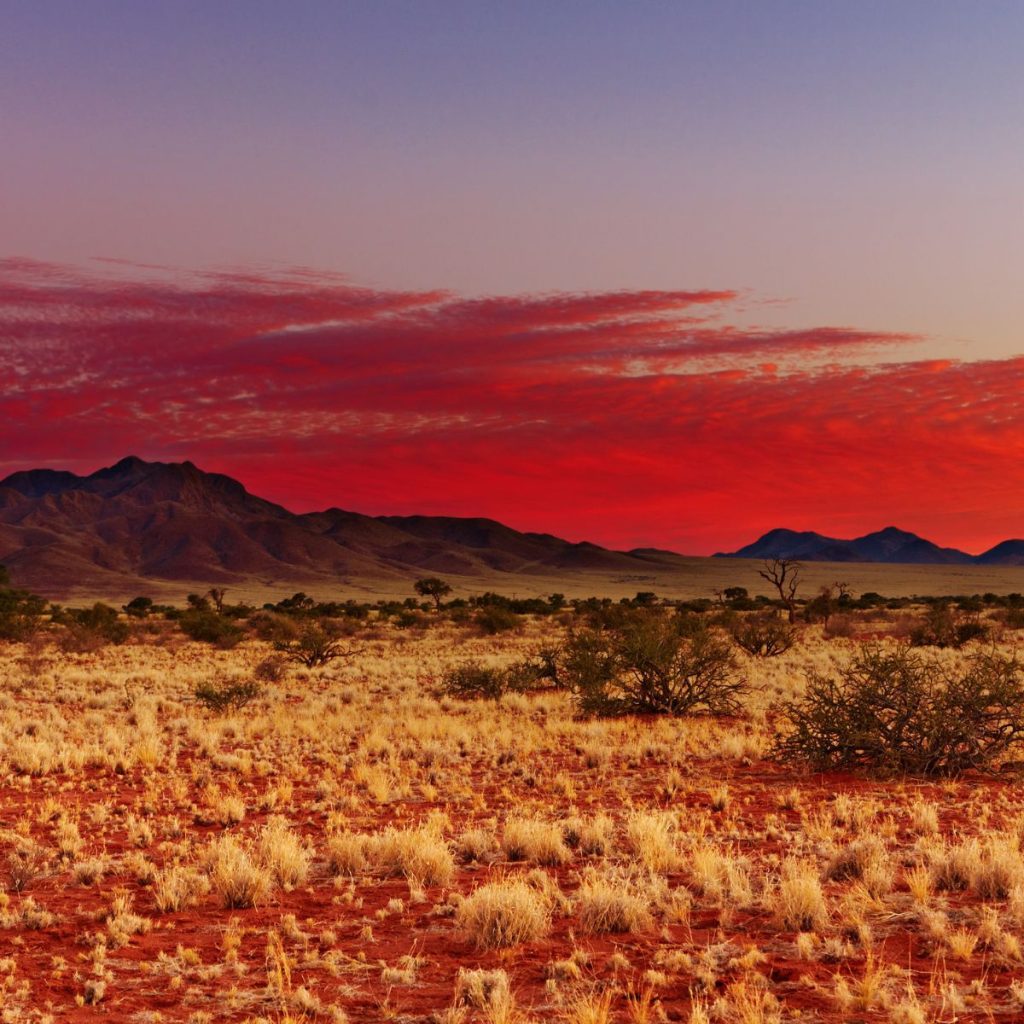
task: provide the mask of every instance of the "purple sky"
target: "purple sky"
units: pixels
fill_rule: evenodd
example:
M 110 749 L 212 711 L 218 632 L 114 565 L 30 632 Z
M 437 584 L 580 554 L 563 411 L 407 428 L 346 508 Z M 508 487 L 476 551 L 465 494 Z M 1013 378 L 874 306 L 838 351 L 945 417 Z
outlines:
M 932 524 L 951 544 L 996 541 L 1024 515 L 1024 469 L 1006 456 L 1024 441 L 1024 398 L 1017 399 L 1024 268 L 1024 3 L 931 1 L 658 3 L 122 2 L 115 0 L 7 0 L 0 9 L 0 257 L 41 261 L 9 263 L 0 312 L 0 370 L 9 373 L 0 471 L 55 462 L 86 470 L 125 454 L 192 457 L 269 481 L 255 436 L 153 432 L 152 410 L 125 420 L 122 392 L 158 391 L 179 344 L 190 353 L 176 387 L 200 405 L 211 398 L 210 358 L 243 372 L 217 345 L 270 345 L 243 332 L 256 321 L 277 340 L 266 377 L 241 381 L 238 394 L 289 394 L 289 416 L 315 407 L 318 440 L 282 418 L 279 442 L 314 455 L 270 496 L 307 505 L 334 500 L 357 509 L 504 513 L 499 496 L 479 510 L 472 490 L 444 505 L 461 474 L 485 471 L 489 449 L 514 458 L 515 435 L 478 452 L 458 448 L 451 432 L 462 423 L 479 442 L 482 413 L 456 386 L 467 352 L 550 341 L 548 314 L 528 317 L 520 336 L 489 320 L 562 291 L 577 296 L 572 340 L 542 360 L 497 352 L 490 369 L 516 365 L 515 385 L 495 399 L 491 427 L 534 430 L 544 418 L 552 359 L 565 374 L 556 404 L 585 419 L 608 411 L 583 401 L 594 374 L 651 396 L 636 407 L 634 447 L 617 445 L 612 420 L 579 437 L 555 472 L 565 500 L 588 482 L 585 453 L 604 466 L 615 448 L 615 526 L 599 518 L 608 494 L 594 493 L 590 525 L 571 507 L 551 517 L 542 463 L 508 485 L 520 526 L 564 528 L 613 542 L 662 543 L 705 550 L 743 540 L 759 526 L 806 525 L 850 534 L 894 518 Z M 496 304 L 473 307 L 474 337 L 453 343 L 445 328 L 452 306 L 428 304 L 394 335 L 387 315 L 363 340 L 377 361 L 370 393 L 347 391 L 355 335 L 326 317 L 290 334 L 295 268 L 337 275 L 390 301 L 405 291 L 444 293 L 444 304 L 488 295 Z M 719 446 L 704 426 L 732 401 L 761 424 L 759 459 L 790 458 L 821 469 L 792 500 L 751 509 L 754 491 L 733 485 L 749 459 L 742 431 Z M 649 322 L 636 296 L 596 328 L 590 314 L 624 291 L 729 293 L 726 304 L 708 309 L 712 348 L 690 336 L 699 318 L 671 311 L 671 334 L 686 359 L 664 360 L 665 325 Z M 910 433 L 963 468 L 961 485 L 948 486 L 948 466 L 926 487 L 911 444 L 886 445 L 891 432 L 926 408 L 931 419 Z M 222 284 L 194 273 L 212 268 L 252 272 L 252 310 L 221 316 Z M 860 395 L 864 431 L 849 428 L 849 372 L 889 367 L 893 375 Z M 799 376 L 795 434 L 758 405 L 786 394 L 774 374 Z M 291 388 L 298 358 L 331 366 L 331 399 Z M 74 408 L 76 441 L 39 445 L 41 418 Z M 189 349 L 181 316 L 209 318 L 213 349 Z M 112 298 L 122 281 L 159 280 L 127 312 Z M 408 337 L 445 371 L 424 393 Z M 337 435 L 354 430 L 368 446 L 353 466 L 338 460 Z M 396 442 L 394 417 L 409 415 L 410 394 L 427 411 Z M 878 453 L 892 456 L 888 500 L 871 468 Z M 419 489 L 386 483 L 407 465 L 425 472 Z M 147 321 L 161 359 L 144 360 L 139 321 Z M 306 301 L 326 311 L 349 297 L 323 298 L 313 277 Z M 443 440 L 428 474 L 423 422 Z M 687 475 L 689 453 L 698 451 L 713 475 Z M 51 286 L 64 275 L 74 285 L 64 310 Z M 640 323 L 645 334 L 623 362 L 618 354 Z M 630 494 L 644 492 L 646 504 L 627 522 Z M 102 418 L 103 401 L 119 410 L 115 427 Z M 763 391 L 747 387 L 750 373 L 764 373 Z M 934 359 L 954 360 L 943 373 L 931 373 Z

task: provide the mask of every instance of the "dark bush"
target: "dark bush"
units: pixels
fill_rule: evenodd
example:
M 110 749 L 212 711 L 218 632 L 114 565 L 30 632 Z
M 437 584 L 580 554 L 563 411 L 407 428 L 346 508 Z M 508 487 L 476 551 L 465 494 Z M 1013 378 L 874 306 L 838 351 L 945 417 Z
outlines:
M 466 662 L 448 669 L 443 674 L 440 682 L 442 693 L 461 699 L 487 698 L 496 700 L 506 693 L 521 693 L 530 691 L 554 680 L 553 652 L 544 649 L 534 657 L 520 660 L 502 668 L 487 666 L 475 661 Z
M 889 651 L 869 645 L 836 677 L 814 674 L 803 697 L 782 706 L 792 729 L 776 743 L 775 755 L 783 761 L 799 760 L 821 769 L 866 769 L 886 774 L 954 775 L 969 769 L 988 770 L 1024 738 L 1024 680 L 1017 660 L 992 653 L 977 655 L 960 670 L 945 669 L 902 646 Z
M 23 641 L 32 636 L 40 626 L 47 602 L 42 598 L 23 590 L 0 586 L 0 640 Z
M 700 713 L 733 714 L 741 711 L 740 698 L 747 685 L 735 676 L 736 665 L 729 643 L 692 616 L 665 615 L 657 611 L 635 612 L 620 625 L 608 630 L 583 629 L 571 633 L 559 657 L 557 671 L 559 682 L 573 691 L 583 714 L 663 713 L 672 714 Z
M 261 689 L 257 682 L 233 683 L 223 683 L 205 682 L 196 687 L 194 695 L 197 701 L 216 713 L 224 713 L 230 710 L 239 710 L 260 696 Z
M 983 638 L 988 632 L 987 627 L 976 618 L 962 615 L 955 612 L 945 603 L 935 603 L 927 611 L 922 621 L 911 630 L 909 643 L 913 646 L 934 646 L 942 648 L 960 648 L 972 640 Z
M 275 642 L 274 649 L 290 660 L 311 668 L 323 666 L 339 658 L 350 658 L 358 652 L 350 648 L 339 630 L 331 625 L 313 621 L 304 626 L 295 640 Z
M 486 635 L 491 635 L 516 629 L 522 624 L 519 615 L 507 608 L 497 605 L 482 607 L 475 613 L 474 620 L 477 627 Z
M 122 644 L 130 634 L 129 626 L 118 618 L 118 613 L 116 609 L 101 602 L 96 602 L 91 607 L 83 609 L 66 609 L 54 619 L 67 627 L 66 646 L 75 649 L 92 649 L 105 643 Z
M 793 646 L 798 636 L 796 629 L 778 615 L 771 613 L 761 613 L 734 618 L 730 623 L 729 632 L 734 642 L 751 656 L 772 657 L 783 654 Z
M 123 611 L 131 617 L 142 619 L 147 618 L 153 610 L 154 604 L 151 598 L 140 596 L 131 600 L 123 607 Z
M 244 631 L 236 623 L 208 608 L 192 607 L 181 615 L 178 621 L 181 629 L 190 639 L 214 644 L 223 649 L 229 649 L 237 645 L 244 636 Z

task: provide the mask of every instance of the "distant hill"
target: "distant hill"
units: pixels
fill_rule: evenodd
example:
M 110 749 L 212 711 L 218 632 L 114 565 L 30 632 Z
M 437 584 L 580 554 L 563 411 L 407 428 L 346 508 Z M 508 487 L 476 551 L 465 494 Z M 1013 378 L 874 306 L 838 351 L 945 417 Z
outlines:
M 300 515 L 248 492 L 242 484 L 228 476 L 205 472 L 191 463 L 159 463 L 129 457 L 87 476 L 47 468 L 15 473 L 0 481 L 0 563 L 7 564 L 16 583 L 59 600 L 69 595 L 143 593 L 149 583 L 173 590 L 178 586 L 245 585 L 262 591 L 289 588 L 335 592 L 351 583 L 369 589 L 408 593 L 408 582 L 422 575 L 457 576 L 484 586 L 500 586 L 501 579 L 580 579 L 603 574 L 604 585 L 649 589 L 653 580 L 693 580 L 701 561 L 652 547 L 616 552 L 587 542 L 575 543 L 547 534 L 520 532 L 492 519 L 423 516 L 368 516 L 338 508 Z M 977 557 L 933 544 L 913 534 L 890 527 L 854 540 L 841 540 L 814 533 L 777 529 L 725 558 L 789 557 L 809 561 L 999 566 L 1024 566 L 1024 540 L 1008 540 Z
M 347 577 L 410 579 L 427 574 L 486 575 L 495 572 L 548 574 L 584 568 L 633 573 L 649 571 L 650 557 L 612 551 L 587 543 L 572 543 L 547 534 L 522 533 L 489 519 L 442 517 L 372 517 L 335 508 L 318 513 L 296 514 L 252 494 L 229 476 L 204 472 L 191 463 L 158 463 L 129 457 L 87 476 L 45 469 L 15 473 L 0 482 L 0 562 L 7 564 L 17 582 L 55 596 L 63 586 L 108 590 L 135 580 L 196 581 L 220 584 L 256 580 L 264 583 L 343 582 Z
M 771 530 L 754 542 L 732 553 L 718 553 L 713 557 L 742 558 L 790 558 L 804 561 L 859 562 L 896 564 L 977 565 L 1024 565 L 1024 540 L 1008 540 L 977 556 L 952 548 L 941 547 L 910 532 L 891 526 L 852 540 L 832 538 L 813 532 L 799 532 L 781 528 Z

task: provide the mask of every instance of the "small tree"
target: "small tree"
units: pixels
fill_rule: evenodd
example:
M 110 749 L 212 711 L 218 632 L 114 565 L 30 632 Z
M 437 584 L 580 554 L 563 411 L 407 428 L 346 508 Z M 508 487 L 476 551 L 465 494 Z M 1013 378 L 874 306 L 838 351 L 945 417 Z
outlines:
M 436 577 L 419 578 L 414 584 L 414 590 L 419 596 L 432 599 L 435 604 L 435 609 L 439 612 L 442 599 L 452 592 L 452 588 L 448 583 Z
M 131 600 L 123 607 L 123 611 L 130 617 L 143 619 L 148 617 L 153 608 L 153 602 L 151 598 L 143 596 L 139 596 Z
M 759 571 L 759 575 L 771 584 L 777 590 L 780 600 L 787 609 L 790 624 L 794 624 L 796 620 L 796 595 L 800 580 L 800 572 L 804 566 L 798 561 L 785 558 L 774 558 L 764 561 L 764 567 Z
M 275 642 L 274 648 L 291 660 L 303 665 L 308 668 L 320 667 L 340 658 L 350 659 L 359 652 L 346 646 L 344 639 L 334 630 L 314 621 L 304 627 L 297 638 L 293 640 Z

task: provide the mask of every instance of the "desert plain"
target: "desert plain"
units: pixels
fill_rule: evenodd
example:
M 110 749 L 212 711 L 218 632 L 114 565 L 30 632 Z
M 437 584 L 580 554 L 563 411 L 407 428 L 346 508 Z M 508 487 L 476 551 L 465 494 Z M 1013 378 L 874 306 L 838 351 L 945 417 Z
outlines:
M 309 668 L 250 631 L 226 649 L 186 638 L 175 623 L 155 616 L 133 622 L 123 643 L 69 641 L 46 629 L 0 650 L 0 1020 L 17 1021 L 366 1021 L 602 1024 L 606 1022 L 945 1021 L 1020 1020 L 1024 1014 L 1024 799 L 1013 762 L 941 778 L 820 769 L 777 755 L 781 704 L 798 697 L 810 679 L 839 671 L 863 649 L 902 650 L 921 607 L 851 613 L 830 625 L 798 622 L 792 647 L 774 658 L 735 651 L 732 672 L 747 685 L 736 713 L 582 715 L 574 694 L 544 681 L 491 699 L 456 696 L 446 681 L 462 666 L 500 669 L 544 656 L 584 623 L 587 608 L 515 617 L 488 630 L 470 616 L 430 610 L 428 602 L 403 617 L 373 613 L 344 627 L 335 660 Z M 986 610 L 984 639 L 920 655 L 937 671 L 955 670 L 983 652 L 1013 655 L 1019 633 Z M 245 698 L 220 705 L 200 697 L 235 689 Z

